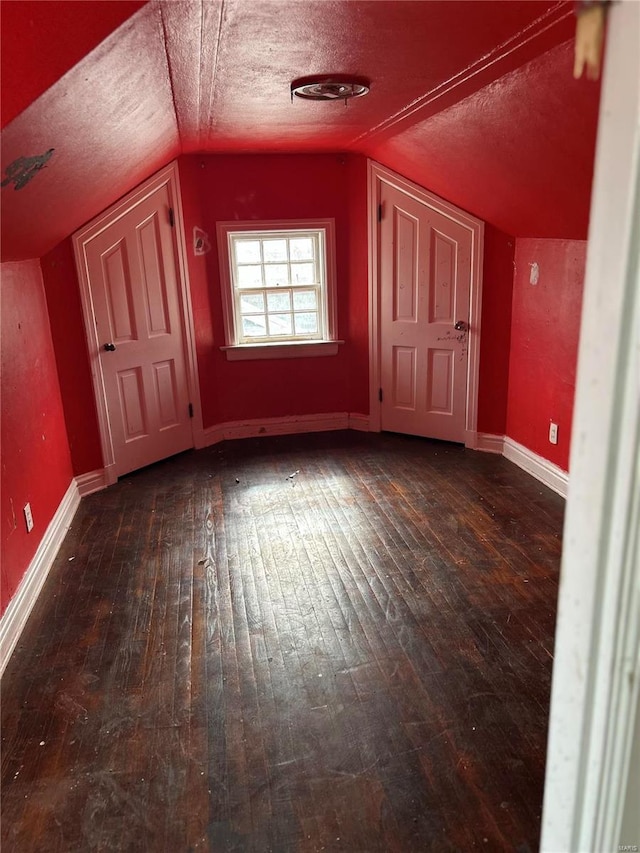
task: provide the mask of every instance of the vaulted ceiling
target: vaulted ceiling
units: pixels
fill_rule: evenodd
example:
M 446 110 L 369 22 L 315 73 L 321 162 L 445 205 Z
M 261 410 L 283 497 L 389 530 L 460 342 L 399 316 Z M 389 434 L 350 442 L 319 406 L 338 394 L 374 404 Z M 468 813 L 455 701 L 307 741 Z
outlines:
M 571 39 L 574 31 L 573 4 L 564 0 L 192 0 L 151 0 L 147 2 L 7 0 L 1 3 L 2 49 L 2 199 L 2 259 L 39 257 L 166 162 L 180 154 L 194 152 L 275 153 L 351 151 L 372 155 L 514 235 L 585 237 L 598 101 L 598 86 L 571 78 Z M 290 101 L 291 80 L 314 73 L 354 74 L 370 79 L 371 94 L 348 104 Z M 32 172 L 32 179 L 18 187 L 19 168 Z M 53 150 L 46 162 L 36 159 Z

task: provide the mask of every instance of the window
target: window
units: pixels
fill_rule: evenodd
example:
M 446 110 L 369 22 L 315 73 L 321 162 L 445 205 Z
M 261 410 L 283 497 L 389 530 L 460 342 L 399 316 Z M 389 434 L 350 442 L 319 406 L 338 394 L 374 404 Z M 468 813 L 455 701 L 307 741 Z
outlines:
M 265 358 L 307 355 L 336 354 L 338 343 L 335 338 L 334 220 L 276 223 L 218 223 L 221 275 L 225 313 L 227 358 Z

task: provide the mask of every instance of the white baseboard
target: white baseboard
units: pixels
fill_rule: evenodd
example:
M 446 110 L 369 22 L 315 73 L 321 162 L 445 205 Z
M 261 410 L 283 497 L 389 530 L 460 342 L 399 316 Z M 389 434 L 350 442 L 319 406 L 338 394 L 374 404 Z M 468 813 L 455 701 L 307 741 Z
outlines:
M 80 502 L 80 496 L 75 479 L 69 486 L 44 535 L 32 560 L 15 593 L 11 599 L 0 621 L 0 676 L 4 670 L 17 643 L 59 549 L 70 526 Z
M 482 433 L 476 433 L 475 450 L 502 455 L 504 450 L 505 437 L 501 435 Z
M 207 441 L 207 431 L 201 427 L 194 427 L 193 431 L 194 445 L 194 449 L 198 450 L 206 447 L 213 442 Z
M 508 437 L 505 437 L 503 455 L 510 461 L 514 463 L 566 499 L 567 494 L 569 474 L 564 470 Z
M 348 418 L 348 428 L 358 431 L 369 432 L 369 416 L 357 413 L 349 413 Z
M 196 444 L 195 449 L 199 450 L 215 444 L 219 443 L 225 439 L 223 427 L 225 425 L 214 425 L 214 426 L 203 429 L 200 438 L 200 443 Z
M 99 469 L 77 476 L 75 480 L 80 497 L 84 497 L 105 488 L 110 484 L 107 481 L 106 474 L 104 469 Z
M 205 447 L 225 440 L 272 435 L 282 435 L 348 429 L 350 425 L 350 416 L 346 413 L 321 413 L 321 414 L 229 422 L 216 425 L 204 430 Z

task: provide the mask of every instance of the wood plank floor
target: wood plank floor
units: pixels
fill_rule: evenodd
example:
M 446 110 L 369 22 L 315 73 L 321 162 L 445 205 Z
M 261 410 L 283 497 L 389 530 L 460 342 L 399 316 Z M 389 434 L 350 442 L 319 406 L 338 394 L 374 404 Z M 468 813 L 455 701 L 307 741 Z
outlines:
M 344 432 L 232 442 L 181 455 L 122 479 L 116 486 L 84 499 L 2 681 L 2 849 L 8 851 L 301 851 L 534 851 L 538 848 L 558 574 L 564 501 L 501 458 L 410 437 Z

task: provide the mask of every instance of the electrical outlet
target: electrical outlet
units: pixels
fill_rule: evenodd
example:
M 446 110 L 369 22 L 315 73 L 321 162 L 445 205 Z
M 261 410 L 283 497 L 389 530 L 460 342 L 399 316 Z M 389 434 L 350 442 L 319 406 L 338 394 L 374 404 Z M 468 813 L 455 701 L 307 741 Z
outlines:
M 34 525 L 33 518 L 30 503 L 26 503 L 24 507 L 24 514 L 27 532 L 32 532 Z
M 556 445 L 558 442 L 558 425 L 552 422 L 551 421 L 549 428 L 549 443 Z

